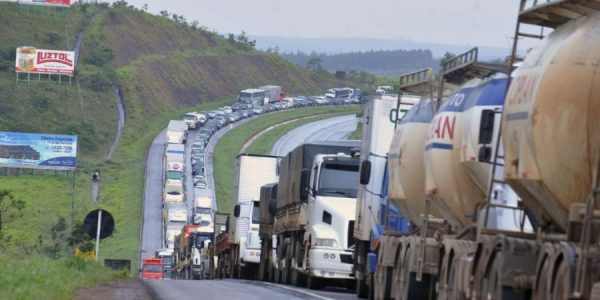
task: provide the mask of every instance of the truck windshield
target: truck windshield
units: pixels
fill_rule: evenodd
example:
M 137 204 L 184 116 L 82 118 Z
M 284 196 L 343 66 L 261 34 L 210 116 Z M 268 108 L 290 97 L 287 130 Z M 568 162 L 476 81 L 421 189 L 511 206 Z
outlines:
M 317 190 L 317 195 L 343 197 L 349 197 L 356 198 L 357 190 L 359 175 L 359 167 L 357 163 L 343 163 L 339 162 L 327 162 L 322 165 L 320 172 Z
M 197 235 L 195 239 L 195 247 L 199 249 L 203 247 L 203 242 L 210 239 L 210 236 L 198 235 Z
M 252 215 L 252 223 L 255 224 L 259 224 L 260 222 L 260 202 L 256 202 L 256 200 L 253 204 Z
M 184 119 L 188 121 L 196 121 L 197 117 L 193 115 L 185 115 Z
M 212 212 L 213 211 L 209 208 L 203 207 L 196 207 L 195 212 L 197 214 L 211 214 Z
M 162 272 L 162 265 L 156 264 L 147 264 L 143 266 L 143 271 L 148 272 Z
M 167 174 L 167 179 L 174 180 L 181 180 L 182 178 L 182 172 L 176 171 L 168 171 Z
M 170 266 L 171 264 L 171 257 L 169 256 L 162 256 L 163 264 L 166 266 Z

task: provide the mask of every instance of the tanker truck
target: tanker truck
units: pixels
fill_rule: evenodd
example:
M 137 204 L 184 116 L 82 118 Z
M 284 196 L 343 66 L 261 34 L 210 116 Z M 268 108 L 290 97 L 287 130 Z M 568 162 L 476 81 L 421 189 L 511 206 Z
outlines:
M 300 286 L 305 284 L 312 289 L 317 289 L 328 283 L 352 283 L 352 255 L 354 218 L 359 162 L 357 154 L 360 146 L 359 141 L 329 141 L 306 143 L 297 147 L 281 160 L 280 167 L 280 176 L 274 208 L 274 224 L 260 224 L 272 227 L 272 234 L 262 233 L 262 244 L 276 246 L 276 251 L 262 254 L 263 264 L 275 282 L 288 283 Z
M 471 278 L 469 264 L 477 254 L 478 244 L 485 243 L 486 238 L 479 235 L 483 211 L 489 229 L 511 233 L 517 232 L 522 233 L 531 229 L 524 220 L 524 214 L 518 210 L 519 199 L 499 190 L 488 203 L 500 204 L 495 209 L 484 209 L 491 175 L 491 163 L 478 161 L 479 157 L 487 153 L 495 153 L 497 143 L 489 137 L 498 132 L 500 115 L 494 112 L 502 109 L 507 78 L 505 74 L 495 73 L 495 68 L 485 65 L 476 65 L 468 57 L 477 58 L 470 51 L 442 65 L 441 83 L 447 75 L 456 83 L 461 83 L 456 74 L 445 74 L 443 70 L 456 71 L 458 65 L 480 71 L 466 70 L 462 74 L 479 74 L 480 78 L 474 78 L 469 80 L 443 100 L 440 94 L 437 101 L 423 100 L 413 107 L 401 121 L 395 133 L 389 153 L 388 164 L 388 198 L 410 222 L 410 232 L 386 232 L 379 238 L 377 256 L 370 255 L 367 268 L 374 272 L 373 291 L 375 299 L 425 299 L 429 298 L 454 299 L 468 298 Z M 515 262 L 522 258 L 517 254 L 513 257 Z M 513 269 L 519 270 L 518 265 L 512 264 Z
M 398 211 L 395 207 L 391 207 L 384 202 L 382 193 L 388 152 L 396 124 L 413 105 L 419 101 L 418 97 L 405 95 L 400 98 L 394 94 L 376 95 L 366 103 L 362 120 L 363 128 L 360 171 L 360 184 L 358 189 L 354 233 L 355 243 L 353 259 L 357 295 L 365 298 L 368 294 L 368 283 L 370 279 L 366 267 L 367 256 L 370 251 L 370 246 L 372 242 L 372 237 L 383 230 L 385 220 L 386 210 Z M 400 226 L 407 226 L 405 219 L 397 214 L 388 214 L 388 223 Z
M 260 214 L 259 205 L 261 188 L 264 184 L 278 181 L 278 170 L 277 165 L 280 157 L 274 156 L 247 154 L 241 154 L 236 157 L 235 164 L 236 168 L 234 186 L 233 212 L 229 216 L 226 231 L 217 236 L 215 248 L 218 259 L 217 273 L 220 278 L 228 277 L 250 279 L 256 276 L 261 253 L 259 234 L 259 221 Z
M 524 206 L 535 218 L 536 234 L 520 235 L 504 234 L 480 245 L 473 269 L 474 278 L 472 294 L 484 298 L 512 297 L 516 294 L 530 296 L 534 299 L 600 299 L 600 271 L 596 265 L 600 258 L 599 235 L 599 206 L 596 200 L 599 186 L 600 130 L 600 77 L 597 72 L 600 61 L 600 37 L 600 7 L 593 1 L 555 1 L 551 3 L 522 3 L 518 23 L 541 25 L 555 29 L 537 47 L 533 48 L 515 72 L 507 93 L 502 118 L 501 140 L 504 152 L 494 158 L 483 160 L 497 166 L 499 177 L 513 189 L 522 200 Z M 556 11 L 562 11 L 563 18 L 555 18 Z M 521 260 L 514 259 L 517 251 Z

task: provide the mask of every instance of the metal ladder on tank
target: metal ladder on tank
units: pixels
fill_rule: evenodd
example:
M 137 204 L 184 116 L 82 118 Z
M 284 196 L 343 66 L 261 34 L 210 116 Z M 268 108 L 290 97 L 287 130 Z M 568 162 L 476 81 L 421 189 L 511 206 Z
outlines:
M 519 41 L 524 38 L 543 39 L 545 36 L 545 30 L 550 29 L 554 29 L 578 18 L 600 11 L 600 1 L 596 0 L 521 0 L 516 25 L 511 53 L 508 65 L 509 75 L 515 70 L 515 64 L 523 60 L 517 56 Z M 510 188 L 504 179 L 503 173 L 505 164 L 503 150 L 501 146 L 502 140 L 501 134 L 503 122 L 501 120 L 498 131 L 495 139 L 496 145 L 493 156 L 491 178 L 488 188 L 488 201 L 484 205 L 486 206 L 482 231 L 492 233 L 496 231 L 488 228 L 490 209 L 495 208 L 503 208 L 523 211 L 523 217 L 520 223 L 520 232 L 525 233 L 524 228 L 526 216 L 525 209 L 520 207 L 507 206 L 500 204 L 491 203 L 497 191 L 496 187 L 501 186 L 505 188 Z M 539 33 L 533 32 L 526 32 L 523 25 L 536 27 L 533 30 L 539 30 Z M 509 76 L 506 87 L 505 102 L 512 79 L 511 75 Z M 497 111 L 496 114 L 500 114 L 502 119 L 502 111 Z

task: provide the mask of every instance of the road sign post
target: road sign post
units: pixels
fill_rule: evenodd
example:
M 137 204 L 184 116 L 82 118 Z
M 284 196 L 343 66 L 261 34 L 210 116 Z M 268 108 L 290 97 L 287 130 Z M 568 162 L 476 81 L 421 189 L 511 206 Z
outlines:
M 97 224 L 96 241 L 95 260 L 98 261 L 99 246 L 100 240 L 101 223 L 102 219 L 102 210 L 98 210 L 98 220 Z

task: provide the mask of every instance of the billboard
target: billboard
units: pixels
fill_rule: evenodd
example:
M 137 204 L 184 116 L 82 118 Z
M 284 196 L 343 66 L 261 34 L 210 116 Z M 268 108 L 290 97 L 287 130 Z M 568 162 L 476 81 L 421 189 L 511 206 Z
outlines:
M 61 6 L 66 7 L 70 6 L 71 2 L 71 0 L 18 0 L 17 2 L 20 4 L 36 5 L 53 6 Z
M 7 132 L 0 132 L 0 167 L 25 168 L 67 170 L 74 170 L 76 165 L 77 135 L 71 135 L 39 134 L 29 133 Z
M 16 62 L 15 64 L 16 72 L 21 73 L 50 74 L 73 75 L 75 66 L 74 57 L 74 51 L 45 50 L 32 47 L 19 47 L 16 51 Z

